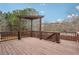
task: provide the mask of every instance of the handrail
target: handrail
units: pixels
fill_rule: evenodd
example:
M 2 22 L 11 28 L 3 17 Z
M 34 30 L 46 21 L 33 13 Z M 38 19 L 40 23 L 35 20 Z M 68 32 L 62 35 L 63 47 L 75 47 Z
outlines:
M 55 35 L 57 33 L 53 33 L 46 38 L 47 39 L 48 39 Z
M 48 40 L 59 43 L 60 42 L 60 33 L 57 32 L 45 32 L 45 31 L 41 31 L 41 37 L 42 39 Z M 36 37 L 39 38 L 40 32 L 39 31 L 32 31 L 33 37 Z M 27 33 L 27 32 L 31 32 L 31 31 L 25 31 Z M 23 31 L 22 31 L 23 32 Z M 39 33 L 39 34 L 38 33 Z M 55 36 L 54 35 L 55 35 Z M 54 36 L 54 37 L 53 37 Z
M 40 31 L 45 33 L 77 33 L 77 32 L 59 32 L 59 31 L 54 31 L 54 32 L 51 31 Z M 18 31 L 6 31 L 6 32 L 18 32 Z M 39 32 L 39 31 L 32 31 L 32 32 Z M 21 31 L 21 32 L 24 32 L 24 31 Z M 28 32 L 31 32 L 31 31 L 28 31 Z M 0 32 L 0 33 L 3 33 L 3 32 Z M 4 33 L 6 33 L 4 32 Z

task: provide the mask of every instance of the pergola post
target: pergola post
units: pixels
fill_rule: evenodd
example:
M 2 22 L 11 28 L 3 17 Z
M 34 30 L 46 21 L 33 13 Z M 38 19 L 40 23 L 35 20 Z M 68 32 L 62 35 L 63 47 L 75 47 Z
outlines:
M 21 25 L 20 24 L 21 18 L 19 18 L 20 21 L 18 23 L 18 40 L 21 40 L 21 27 L 20 29 Z
M 32 36 L 32 24 L 33 26 L 32 22 L 32 18 L 31 21 L 31 38 Z
M 40 19 L 40 26 L 39 31 L 40 35 L 40 39 L 42 39 L 42 37 L 41 26 L 42 25 L 41 18 Z

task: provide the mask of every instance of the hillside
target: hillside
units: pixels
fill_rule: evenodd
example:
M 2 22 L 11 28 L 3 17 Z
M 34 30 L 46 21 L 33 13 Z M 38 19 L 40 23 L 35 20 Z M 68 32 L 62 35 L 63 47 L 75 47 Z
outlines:
M 61 22 L 53 23 L 43 23 L 43 30 L 46 31 L 56 31 L 69 32 L 75 32 L 79 31 L 79 16 L 75 16 L 77 17 L 74 17 L 66 19 L 60 23 Z

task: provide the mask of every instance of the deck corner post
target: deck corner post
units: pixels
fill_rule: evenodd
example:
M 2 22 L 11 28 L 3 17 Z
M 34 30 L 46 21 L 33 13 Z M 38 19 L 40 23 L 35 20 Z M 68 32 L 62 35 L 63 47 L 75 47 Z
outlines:
M 21 35 L 19 31 L 18 34 L 18 40 L 21 40 Z
M 56 36 L 56 43 L 60 43 L 60 33 L 57 33 Z

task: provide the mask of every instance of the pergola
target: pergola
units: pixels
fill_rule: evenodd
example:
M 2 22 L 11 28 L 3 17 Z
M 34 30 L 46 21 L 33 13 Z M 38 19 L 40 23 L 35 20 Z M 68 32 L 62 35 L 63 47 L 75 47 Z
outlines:
M 39 21 L 40 23 L 39 29 L 40 37 L 41 40 L 41 26 L 42 22 L 41 19 L 45 16 L 39 16 L 41 15 L 37 16 L 18 16 L 19 20 L 24 19 L 28 20 L 27 19 L 31 20 L 31 38 L 32 36 L 32 31 L 33 23 L 32 25 L 33 21 L 34 20 L 41 20 Z M 20 23 L 19 25 L 18 36 L 18 40 L 22 39 L 21 38 L 21 34 L 20 27 Z

